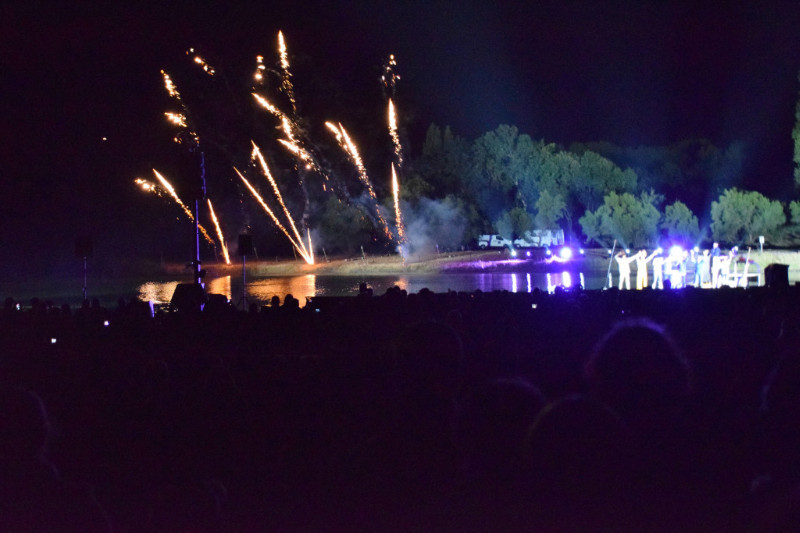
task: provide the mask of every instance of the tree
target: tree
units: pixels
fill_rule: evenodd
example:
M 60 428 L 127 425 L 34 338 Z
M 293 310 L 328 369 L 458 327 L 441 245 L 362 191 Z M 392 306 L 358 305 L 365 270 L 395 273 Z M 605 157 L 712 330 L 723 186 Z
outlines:
M 800 201 L 792 201 L 789 205 L 792 224 L 800 225 Z
M 713 239 L 734 244 L 754 244 L 759 235 L 763 235 L 767 238 L 772 237 L 778 228 L 786 223 L 786 219 L 782 204 L 777 201 L 771 201 L 758 192 L 752 191 L 743 191 L 734 188 L 723 191 L 718 200 L 712 203 L 711 208 L 712 223 L 711 228 Z
M 795 115 L 796 120 L 795 125 L 792 131 L 792 135 L 794 146 L 794 153 L 793 157 L 794 163 L 794 179 L 796 187 L 800 187 L 800 95 L 796 104 Z M 798 81 L 800 81 L 800 72 L 798 72 Z
M 664 218 L 661 224 L 661 228 L 666 230 L 669 238 L 675 240 L 680 240 L 692 243 L 696 242 L 700 235 L 699 224 L 698 219 L 686 205 L 680 201 L 677 201 L 672 204 L 665 207 Z
M 455 135 L 447 125 L 443 130 L 435 124 L 431 124 L 428 128 L 422 150 L 422 155 L 415 163 L 414 167 L 421 178 L 430 185 L 430 198 L 440 198 L 452 193 L 459 193 L 462 187 L 462 176 L 466 174 L 469 164 L 469 143 L 462 138 Z
M 319 222 L 319 229 L 321 240 L 325 245 L 329 252 L 343 252 L 350 253 L 356 250 L 357 246 L 369 242 L 370 233 L 373 228 L 371 221 L 367 218 L 363 209 L 353 205 L 344 204 L 331 195 Z
M 657 199 L 657 195 L 650 193 L 644 193 L 638 198 L 629 193 L 619 194 L 612 192 L 605 196 L 603 204 L 592 214 L 589 210 L 579 221 L 587 238 L 591 238 L 604 245 L 606 240 L 616 239 L 625 247 L 642 247 L 652 243 L 657 238 L 658 224 L 661 215 L 654 203 Z
M 560 194 L 553 195 L 547 190 L 542 190 L 538 199 L 535 205 L 537 212 L 535 219 L 535 226 L 540 229 L 552 229 L 557 227 L 559 221 L 565 216 L 566 211 L 566 203 Z
M 524 208 L 516 207 L 508 211 L 502 212 L 499 218 L 495 221 L 495 225 L 497 232 L 506 238 L 512 239 L 521 236 L 524 232 L 532 230 L 534 225 L 532 217 Z
M 519 205 L 523 208 L 527 208 L 528 198 L 520 193 L 521 189 L 530 190 L 529 183 L 533 178 L 534 142 L 528 135 L 520 134 L 515 126 L 501 125 L 495 130 L 484 134 L 475 141 L 471 153 L 471 168 L 468 176 L 470 192 L 477 198 L 480 206 L 492 218 L 505 209 Z M 499 200 L 503 201 L 501 205 L 497 205 Z
M 604 199 L 604 195 L 610 192 L 631 192 L 635 190 L 637 185 L 637 174 L 631 169 L 622 170 L 609 160 L 591 151 L 586 151 L 580 157 L 579 161 L 580 165 L 577 176 L 572 181 L 572 187 L 575 196 L 584 207 L 591 210 L 596 209 Z

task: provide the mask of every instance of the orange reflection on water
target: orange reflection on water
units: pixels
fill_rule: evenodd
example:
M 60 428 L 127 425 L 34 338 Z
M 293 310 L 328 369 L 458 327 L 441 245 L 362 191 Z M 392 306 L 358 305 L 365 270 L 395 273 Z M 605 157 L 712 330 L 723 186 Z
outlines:
M 231 280 L 231 276 L 229 275 L 210 280 L 207 285 L 207 293 L 214 294 L 220 294 L 225 295 L 228 300 L 231 300 L 232 296 Z
M 157 304 L 164 304 L 170 302 L 174 293 L 175 289 L 180 282 L 178 281 L 171 281 L 169 282 L 147 282 L 138 287 L 139 299 L 146 302 L 151 301 Z
M 260 279 L 247 284 L 247 295 L 255 301 L 260 301 L 267 302 L 275 295 L 279 296 L 283 302 L 283 295 L 291 294 L 294 297 L 299 300 L 301 307 L 305 305 L 306 298 L 312 297 L 316 295 L 316 275 L 311 274 L 302 276 Z

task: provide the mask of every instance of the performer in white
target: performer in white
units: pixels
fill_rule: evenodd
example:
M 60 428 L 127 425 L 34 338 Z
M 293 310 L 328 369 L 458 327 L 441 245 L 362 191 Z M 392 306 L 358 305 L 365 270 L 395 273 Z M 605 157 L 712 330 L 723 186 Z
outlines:
M 627 290 L 630 290 L 630 276 L 631 270 L 630 263 L 636 260 L 636 255 L 628 257 L 624 250 L 616 255 L 616 260 L 618 264 L 620 280 L 619 283 L 619 290 L 623 290 L 623 285 L 627 285 Z

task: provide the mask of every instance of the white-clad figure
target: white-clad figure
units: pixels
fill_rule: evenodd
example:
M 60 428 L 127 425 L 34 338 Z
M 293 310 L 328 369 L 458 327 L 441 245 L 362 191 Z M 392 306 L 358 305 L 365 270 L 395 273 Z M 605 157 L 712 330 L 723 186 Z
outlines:
M 619 290 L 623 290 L 623 285 L 627 285 L 627 290 L 630 290 L 630 274 L 631 272 L 630 263 L 636 260 L 636 255 L 628 257 L 624 250 L 617 254 L 615 258 L 618 264 L 620 281 L 619 282 Z

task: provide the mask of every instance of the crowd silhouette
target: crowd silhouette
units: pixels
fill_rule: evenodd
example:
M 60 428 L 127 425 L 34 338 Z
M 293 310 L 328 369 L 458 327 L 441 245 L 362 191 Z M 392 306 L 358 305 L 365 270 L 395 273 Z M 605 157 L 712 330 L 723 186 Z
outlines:
M 357 297 L 312 299 L 303 306 L 293 296 L 242 311 L 213 297 L 202 311 L 156 312 L 146 302 L 121 300 L 113 310 L 88 302 L 76 310 L 35 299 L 22 305 L 8 297 L 0 315 L 0 529 L 18 531 L 232 531 L 295 530 L 631 531 L 788 530 L 800 527 L 800 318 L 798 287 L 618 291 L 558 290 L 554 293 L 408 293 L 396 287 L 379 296 L 364 286 Z

